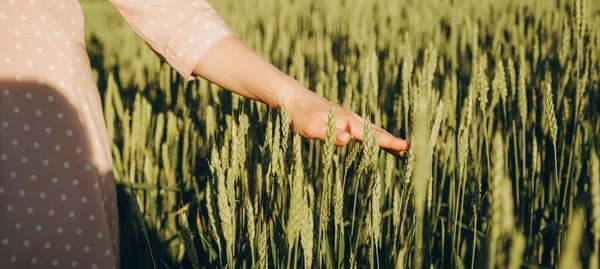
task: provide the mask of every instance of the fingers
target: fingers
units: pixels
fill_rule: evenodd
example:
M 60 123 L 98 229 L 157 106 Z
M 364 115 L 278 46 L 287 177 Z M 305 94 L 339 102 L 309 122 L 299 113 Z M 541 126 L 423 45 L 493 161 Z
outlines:
M 351 138 L 350 133 L 349 133 L 343 129 L 339 128 L 336 128 L 334 135 L 334 142 L 335 146 L 344 146 L 348 144 Z
M 340 128 L 336 127 L 333 135 L 334 141 L 334 145 L 337 146 L 343 146 L 347 145 L 350 142 L 351 138 L 351 134 L 342 128 Z M 308 130 L 309 132 L 307 134 L 309 138 L 317 139 L 321 140 L 326 141 L 327 136 L 325 127 L 319 130 L 314 130 L 314 127 L 313 130 Z
M 326 141 L 327 137 L 327 124 L 325 120 L 319 117 L 316 116 L 312 117 L 306 117 L 307 122 L 301 126 L 307 126 L 299 131 L 306 137 L 312 139 L 317 139 L 321 140 Z M 335 121 L 341 124 L 336 124 L 336 126 L 333 134 L 334 146 L 343 146 L 348 144 L 351 140 L 351 136 L 349 132 L 344 129 L 344 125 L 339 118 Z
M 379 143 L 380 147 L 397 151 L 407 151 L 409 148 L 409 143 L 405 140 L 396 137 L 392 135 L 385 131 L 379 133 Z
M 384 149 L 388 152 L 393 154 L 397 156 L 403 156 L 405 151 L 407 151 L 410 147 L 410 143 L 407 141 L 396 137 L 391 134 L 383 129 L 376 126 L 372 124 L 372 130 L 373 134 L 379 135 L 379 146 Z M 352 120 L 347 129 L 348 129 L 353 139 L 364 141 L 364 121 L 362 122 L 355 120 Z
M 343 108 L 336 111 L 336 124 L 334 134 L 334 146 L 346 146 L 352 138 L 364 142 L 364 127 L 365 121 L 356 114 Z M 300 118 L 296 127 L 300 127 L 295 131 L 299 131 L 304 136 L 310 139 L 326 140 L 327 118 L 323 113 L 310 113 Z M 378 135 L 380 147 L 393 155 L 403 157 L 405 152 L 409 150 L 410 146 L 410 142 L 394 136 L 385 130 L 374 125 L 371 125 L 372 135 Z

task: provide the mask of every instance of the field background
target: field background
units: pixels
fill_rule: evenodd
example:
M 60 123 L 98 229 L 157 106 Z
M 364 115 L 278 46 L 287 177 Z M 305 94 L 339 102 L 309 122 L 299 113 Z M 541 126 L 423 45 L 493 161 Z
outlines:
M 403 161 L 376 149 L 377 136 L 368 134 L 365 143 L 353 143 L 343 148 L 333 148 L 332 143 L 302 139 L 288 129 L 285 111 L 271 111 L 264 105 L 243 99 L 200 79 L 187 83 L 156 56 L 127 25 L 106 1 L 84 0 L 87 47 L 103 99 L 118 184 L 121 232 L 121 268 L 426 268 L 598 268 L 600 245 L 600 68 L 600 1 L 591 0 L 450 1 L 413 0 L 231 0 L 209 1 L 242 40 L 282 70 L 321 95 L 412 141 L 410 155 Z

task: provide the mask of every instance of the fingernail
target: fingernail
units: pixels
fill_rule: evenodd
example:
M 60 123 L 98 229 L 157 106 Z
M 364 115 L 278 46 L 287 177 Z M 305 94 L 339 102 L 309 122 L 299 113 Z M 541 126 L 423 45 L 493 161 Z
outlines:
M 349 133 L 345 132 L 341 132 L 343 133 L 339 133 L 336 138 L 340 142 L 345 142 L 349 137 Z

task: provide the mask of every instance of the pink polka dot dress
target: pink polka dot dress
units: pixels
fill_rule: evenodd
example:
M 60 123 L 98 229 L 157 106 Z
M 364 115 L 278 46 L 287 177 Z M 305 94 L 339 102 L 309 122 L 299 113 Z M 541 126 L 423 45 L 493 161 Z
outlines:
M 118 268 L 118 219 L 112 162 L 100 97 L 92 75 L 84 40 L 84 18 L 78 0 L 0 0 L 0 268 Z M 191 80 L 194 67 L 210 47 L 222 38 L 234 34 L 205 1 L 133 0 L 110 0 L 113 5 L 146 43 L 182 75 Z

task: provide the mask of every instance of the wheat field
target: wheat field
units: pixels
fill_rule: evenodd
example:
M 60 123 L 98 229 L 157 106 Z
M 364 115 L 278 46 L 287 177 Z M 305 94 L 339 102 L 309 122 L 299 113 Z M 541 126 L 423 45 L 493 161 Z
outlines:
M 86 14 L 87 46 L 103 102 L 118 184 L 121 233 L 121 267 L 127 268 L 598 268 L 600 245 L 600 1 L 593 0 L 481 0 L 371 0 L 219 0 L 209 1 L 242 40 L 276 66 L 322 96 L 353 111 L 394 134 L 411 140 L 410 153 L 402 160 L 377 148 L 377 135 L 366 128 L 365 141 L 339 148 L 333 147 L 333 117 L 329 122 L 326 141 L 308 141 L 290 130 L 285 109 L 276 112 L 265 105 L 239 97 L 201 79 L 187 82 L 155 55 L 127 25 L 106 1 L 81 1 Z

